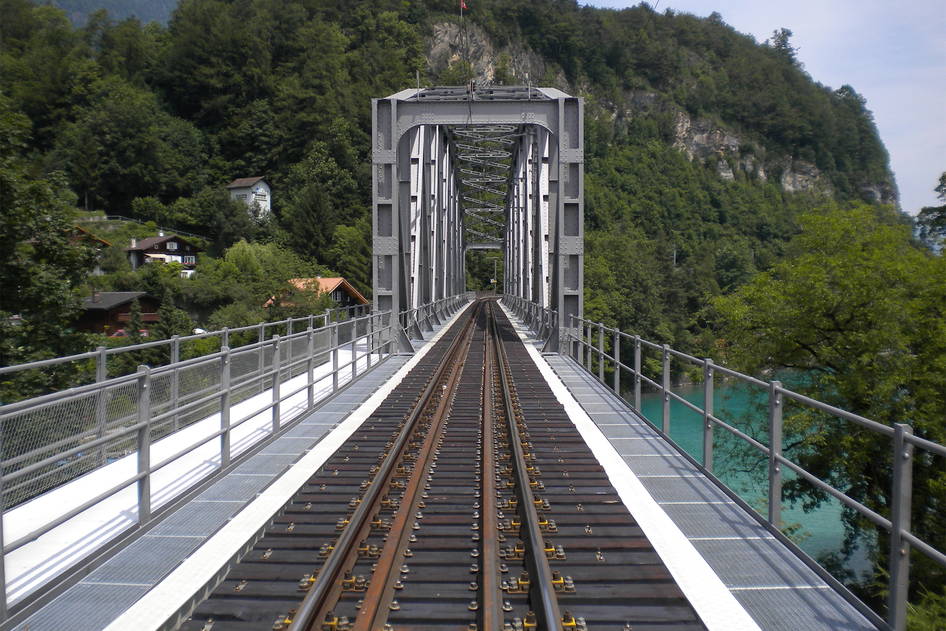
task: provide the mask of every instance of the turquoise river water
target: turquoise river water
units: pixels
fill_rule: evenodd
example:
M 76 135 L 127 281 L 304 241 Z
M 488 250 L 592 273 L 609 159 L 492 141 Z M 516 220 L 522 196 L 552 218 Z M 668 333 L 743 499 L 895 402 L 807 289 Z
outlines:
M 764 473 L 768 468 L 764 455 L 750 461 L 732 456 L 738 451 L 733 448 L 739 440 L 720 427 L 714 430 L 714 473 L 744 500 L 764 515 L 767 510 L 767 481 Z M 840 503 L 833 499 L 808 512 L 784 502 L 782 508 L 783 525 L 795 528 L 791 536 L 804 551 L 815 559 L 831 553 L 840 553 L 843 537 Z M 767 443 L 767 415 L 764 394 L 751 391 L 746 385 L 717 385 L 714 391 L 714 415 L 763 443 Z M 672 400 L 670 436 L 677 444 L 698 461 L 702 463 L 703 445 L 702 416 L 678 402 Z M 662 424 L 662 400 L 659 392 L 643 392 L 641 404 L 642 411 L 649 421 L 659 428 Z M 672 391 L 699 407 L 703 406 L 703 385 L 673 386 Z M 847 570 L 860 574 L 870 569 L 870 563 L 865 552 L 859 550 L 846 565 Z

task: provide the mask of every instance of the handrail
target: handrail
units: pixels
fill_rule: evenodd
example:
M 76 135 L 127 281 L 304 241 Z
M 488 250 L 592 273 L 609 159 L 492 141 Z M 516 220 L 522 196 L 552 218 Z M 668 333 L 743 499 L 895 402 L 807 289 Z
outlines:
M 778 381 L 765 381 L 675 349 L 576 315 L 570 315 L 566 326 L 561 329 L 564 343 L 562 350 L 624 400 L 621 384 L 622 373 L 629 373 L 633 383 L 633 400 L 628 402 L 641 416 L 641 384 L 648 384 L 660 391 L 662 399 L 662 434 L 670 436 L 670 402 L 675 401 L 704 417 L 703 470 L 712 477 L 713 429 L 718 426 L 762 454 L 768 461 L 768 510 L 765 519 L 771 527 L 781 531 L 782 465 L 890 534 L 889 583 L 886 625 L 898 631 L 905 628 L 911 547 L 946 568 L 946 554 L 910 532 L 910 504 L 912 492 L 913 449 L 921 449 L 931 454 L 946 457 L 946 446 L 915 436 L 908 424 L 896 424 L 892 427 L 817 400 L 786 388 Z M 786 398 L 890 439 L 894 476 L 888 505 L 892 507 L 890 518 L 884 517 L 811 473 L 782 453 L 783 409 Z M 765 390 L 769 400 L 769 445 L 764 444 L 713 414 L 713 381 L 715 373 Z M 704 402 L 702 407 L 671 391 L 671 364 L 674 360 L 702 368 L 704 377 Z M 535 332 L 532 322 L 542 308 L 517 296 L 504 295 L 502 299 Z M 660 382 L 644 374 L 642 356 L 645 350 L 660 352 L 662 365 Z M 634 366 L 621 362 L 621 347 L 626 341 L 634 344 Z M 879 621 L 879 617 L 861 603 L 862 612 Z M 607 364 L 612 380 L 609 385 L 605 378 Z
M 218 473 L 231 463 L 231 435 L 234 429 L 253 420 L 272 437 L 300 416 L 295 410 L 312 408 L 318 396 L 329 396 L 395 353 L 400 324 L 389 311 L 373 312 L 365 305 L 280 321 L 187 336 L 116 349 L 100 349 L 90 353 L 8 367 L 1 374 L 80 359 L 97 361 L 96 382 L 0 406 L 0 430 L 26 423 L 54 431 L 77 426 L 78 430 L 22 452 L 0 462 L 0 549 L 7 555 L 131 485 L 138 485 L 137 525 L 142 527 L 152 520 L 150 481 L 154 473 L 208 443 L 219 442 Z M 3 535 L 3 513 L 16 505 L 121 459 L 137 459 L 136 471 L 120 480 L 108 479 L 105 490 L 11 541 Z M 222 341 L 219 349 L 184 361 L 176 351 L 170 363 L 153 367 L 140 365 L 136 373 L 108 378 L 104 362 L 114 353 L 145 349 L 170 343 L 178 352 L 182 341 L 217 336 Z M 220 428 L 209 427 L 182 447 L 169 442 L 170 451 L 151 463 L 151 442 L 166 439 L 181 427 L 210 420 L 214 415 L 220 416 Z M 464 294 L 420 306 L 426 318 L 439 323 L 451 318 L 468 300 Z M 259 331 L 256 341 L 231 349 L 228 344 L 231 333 Z M 0 558 L 0 623 L 8 616 L 8 591 Z M 264 335 L 275 327 L 286 335 Z M 317 366 L 328 366 L 327 372 L 316 375 Z M 235 407 L 244 400 L 250 404 L 237 412 Z M 304 330 L 293 327 L 304 322 Z
M 215 337 L 219 337 L 225 342 L 231 334 L 252 331 L 260 331 L 260 340 L 265 339 L 265 330 L 279 327 L 287 327 L 291 332 L 293 324 L 305 322 L 314 329 L 314 320 L 322 320 L 321 329 L 333 322 L 340 321 L 343 314 L 347 317 L 354 313 L 360 317 L 370 312 L 370 304 L 327 309 L 322 313 L 299 317 L 291 317 L 279 321 L 265 322 L 239 327 L 227 328 L 184 336 L 174 336 L 167 339 L 150 341 L 132 345 L 113 347 L 100 347 L 95 350 L 71 355 L 0 367 L 0 376 L 22 371 L 43 368 L 64 363 L 95 359 L 102 353 L 108 356 L 133 352 Z

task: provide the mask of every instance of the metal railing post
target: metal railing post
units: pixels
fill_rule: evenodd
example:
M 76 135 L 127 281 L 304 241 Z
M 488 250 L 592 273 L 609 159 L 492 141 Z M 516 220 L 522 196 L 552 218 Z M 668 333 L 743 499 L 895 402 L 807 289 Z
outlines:
M 711 418 L 714 413 L 714 374 L 713 363 L 711 359 L 706 358 L 703 365 L 704 379 L 704 397 L 703 432 L 704 436 L 703 445 L 703 465 L 708 471 L 712 472 L 713 468 L 713 459 L 714 441 L 713 432 L 714 428 Z
M 107 427 L 107 416 L 106 389 L 100 388 L 97 393 L 96 404 L 97 438 L 101 438 L 105 435 Z M 96 359 L 96 383 L 101 383 L 107 380 L 107 360 L 106 347 L 99 345 L 96 349 L 97 354 Z M 100 465 L 104 465 L 107 457 L 106 446 L 104 443 L 98 448 L 98 459 Z
M 220 382 L 221 386 L 220 407 L 220 427 L 222 432 L 220 438 L 221 469 L 227 467 L 230 462 L 231 447 L 230 424 L 231 372 L 231 368 L 230 351 L 229 347 L 225 346 L 222 349 Z
M 264 350 L 265 330 L 265 324 L 261 322 L 258 326 L 258 364 L 259 386 L 259 393 L 265 392 L 264 364 L 265 352 Z
M 583 325 L 583 337 L 584 341 L 583 348 L 584 366 L 587 371 L 591 373 L 591 337 L 592 331 L 591 324 L 589 323 Z
M 613 390 L 619 397 L 621 396 L 620 385 L 621 364 L 620 353 L 620 332 L 616 327 L 613 336 L 613 354 L 614 363 L 613 386 Z
M 598 325 L 598 378 L 601 383 L 604 383 L 604 359 L 605 355 L 604 336 L 604 325 L 599 322 Z
M 171 339 L 170 358 L 170 364 L 172 365 L 170 389 L 171 391 L 171 409 L 175 412 L 172 416 L 172 432 L 179 430 L 179 417 L 177 410 L 179 406 L 180 388 L 180 382 L 179 371 L 175 365 L 180 361 L 180 340 L 178 335 L 173 335 Z
M 642 381 L 641 377 L 642 357 L 642 350 L 641 339 L 639 335 L 635 335 L 634 339 L 635 343 L 634 348 L 634 406 L 637 411 L 641 412 L 641 389 Z
M 374 318 L 373 314 L 367 314 L 367 349 L 366 358 L 367 368 L 370 369 L 372 362 L 372 357 L 374 346 Z M 449 314 L 443 318 L 445 319 L 449 318 Z
M 782 455 L 783 405 L 782 395 L 780 391 L 781 385 L 780 381 L 771 381 L 769 388 L 769 457 L 768 467 L 769 471 L 768 512 L 768 520 L 775 527 L 781 530 L 781 502 L 782 490 L 781 467 L 778 458 Z
M 150 367 L 142 365 L 138 367 L 138 400 L 137 421 L 139 426 L 137 440 L 137 470 L 139 477 L 137 485 L 138 515 L 138 521 L 141 526 L 150 520 L 151 512 L 150 463 L 151 431 L 150 386 L 151 377 Z
M 357 350 L 356 346 L 357 334 L 357 320 L 351 320 L 351 380 L 354 381 L 357 376 Z
M 221 335 L 221 348 L 230 346 L 229 337 L 229 327 L 223 327 Z
M 306 369 L 307 397 L 307 408 L 310 409 L 314 406 L 314 378 L 313 374 L 314 364 L 314 331 L 312 327 L 312 320 L 310 316 L 307 329 L 307 344 Z
M 569 337 L 569 348 L 571 352 L 571 356 L 573 360 L 578 361 L 578 344 L 576 338 L 571 334 L 575 326 L 575 315 L 570 313 L 568 323 L 567 334 Z
M 910 544 L 902 536 L 902 532 L 908 532 L 911 526 L 913 445 L 905 441 L 905 436 L 914 434 L 911 425 L 898 423 L 894 425 L 893 450 L 893 473 L 891 507 L 891 522 L 889 562 L 889 587 L 887 621 L 893 631 L 902 631 L 906 630 L 910 563 Z
M 662 362 L 663 366 L 662 371 L 662 430 L 669 437 L 670 431 L 670 354 L 668 345 L 664 344 L 662 348 Z
M 0 469 L 0 622 L 5 621 L 8 616 L 8 602 L 6 581 L 5 574 L 5 554 L 2 553 L 5 543 L 5 537 L 3 527 L 3 520 L 5 501 L 3 490 L 3 482 L 2 469 Z
M 331 328 L 330 341 L 332 365 L 332 389 L 333 393 L 337 391 L 339 383 L 338 374 L 339 363 L 338 358 L 338 324 L 334 323 Z
M 272 393 L 272 432 L 275 433 L 279 430 L 281 418 L 280 401 L 281 358 L 281 342 L 279 334 L 273 336 L 274 354 L 272 376 L 273 374 Z

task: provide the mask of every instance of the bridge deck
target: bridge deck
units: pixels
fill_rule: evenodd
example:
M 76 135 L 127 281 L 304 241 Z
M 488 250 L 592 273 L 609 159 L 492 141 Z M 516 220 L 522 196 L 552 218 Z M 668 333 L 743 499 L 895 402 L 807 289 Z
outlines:
M 647 423 L 572 360 L 562 356 L 540 356 L 534 342 L 524 341 L 562 404 L 611 477 L 614 487 L 710 629 L 870 629 L 874 627 L 779 541 L 671 446 Z M 33 631 L 69 629 L 153 629 L 204 590 L 260 531 L 291 493 L 348 437 L 430 346 L 424 345 L 413 358 L 394 355 L 236 468 L 15 628 Z

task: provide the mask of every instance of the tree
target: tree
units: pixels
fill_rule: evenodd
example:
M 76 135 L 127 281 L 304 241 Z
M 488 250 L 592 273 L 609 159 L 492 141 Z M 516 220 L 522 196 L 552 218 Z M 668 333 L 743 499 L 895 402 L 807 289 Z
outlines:
M 59 136 L 52 162 L 68 173 L 75 188 L 82 196 L 84 205 L 94 204 L 116 213 L 126 213 L 134 198 L 150 195 L 166 199 L 194 192 L 200 180 L 201 167 L 205 159 L 200 132 L 187 122 L 172 117 L 161 110 L 154 95 L 148 91 L 133 87 L 117 77 L 111 77 L 94 84 L 92 102 L 76 112 L 77 121 L 66 126 Z
M 793 64 L 797 63 L 796 54 L 798 49 L 791 45 L 790 39 L 794 33 L 789 29 L 781 28 L 774 31 L 770 40 L 772 48 L 782 57 Z
M 159 318 L 153 329 L 154 336 L 160 339 L 169 339 L 175 335 L 190 335 L 194 327 L 193 321 L 187 313 L 187 312 L 177 308 L 172 294 L 167 293 L 162 301 L 158 311 Z
M 0 342 L 0 367 L 84 350 L 85 335 L 75 332 L 72 325 L 80 310 L 79 284 L 91 268 L 94 255 L 90 248 L 70 238 L 75 199 L 59 173 L 42 180 L 30 177 L 27 163 L 22 156 L 30 137 L 29 120 L 12 110 L 10 100 L 0 94 L 0 189 L 3 201 L 0 205 Z M 44 373 L 49 381 L 54 381 L 58 373 L 54 370 Z
M 726 361 L 748 372 L 777 369 L 789 370 L 795 390 L 887 425 L 908 422 L 919 436 L 941 443 L 946 442 L 946 321 L 941 307 L 946 302 L 946 261 L 914 245 L 910 229 L 892 211 L 865 206 L 848 209 L 827 209 L 801 217 L 802 232 L 789 243 L 787 258 L 725 298 L 719 296 L 713 302 L 726 346 Z M 872 509 L 888 516 L 892 473 L 890 439 L 805 408 L 786 417 L 786 453 L 803 467 Z M 939 547 L 946 538 L 942 515 L 946 507 L 946 472 L 928 457 L 919 456 L 913 470 L 915 496 L 911 532 Z M 920 561 L 912 569 L 913 589 L 939 590 L 946 581 L 946 575 L 931 562 Z M 785 483 L 786 498 L 811 510 L 826 499 L 825 494 L 798 479 Z M 844 514 L 848 544 L 858 539 L 865 522 L 849 509 Z M 880 568 L 885 567 L 886 537 L 882 532 L 874 554 Z
M 946 172 L 942 172 L 935 190 L 939 199 L 945 203 L 941 206 L 922 208 L 917 217 L 917 223 L 919 228 L 920 238 L 933 247 L 941 247 L 941 243 L 946 237 Z
M 285 231 L 284 238 L 287 244 L 298 252 L 327 264 L 332 264 L 325 254 L 338 224 L 354 209 L 364 205 L 351 172 L 342 168 L 330 153 L 329 146 L 322 142 L 315 142 L 304 159 L 291 169 L 285 188 L 290 191 L 289 196 L 280 209 L 279 222 Z
M 336 227 L 331 245 L 328 250 L 326 259 L 330 263 L 331 267 L 343 276 L 365 295 L 370 295 L 371 287 L 371 258 L 370 221 L 366 218 L 362 218 L 354 226 L 340 225 Z
M 126 331 L 131 344 L 139 344 L 143 341 L 142 338 L 143 324 L 141 306 L 137 298 L 132 301 L 130 306 L 128 327 Z

